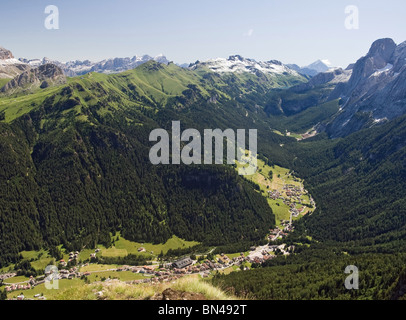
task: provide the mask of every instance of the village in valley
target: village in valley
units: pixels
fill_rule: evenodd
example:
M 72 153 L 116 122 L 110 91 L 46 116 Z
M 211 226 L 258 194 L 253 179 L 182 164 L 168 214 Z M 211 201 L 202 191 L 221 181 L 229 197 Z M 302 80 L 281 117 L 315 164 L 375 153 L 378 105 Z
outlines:
M 281 239 L 294 229 L 293 223 L 293 219 L 297 219 L 307 214 L 311 214 L 315 208 L 315 203 L 313 199 L 303 187 L 304 186 L 298 186 L 294 184 L 285 184 L 282 190 L 276 190 L 268 191 L 269 198 L 277 203 L 279 203 L 275 201 L 281 200 L 286 207 L 288 207 L 284 209 L 289 211 L 289 220 L 280 219 L 280 223 L 281 227 L 277 227 L 270 230 L 269 240 L 274 241 L 278 239 Z M 305 202 L 304 198 L 308 199 L 308 202 Z M 300 180 L 292 178 L 297 182 Z
M 315 201 L 309 193 L 304 187 L 304 181 L 296 176 L 294 171 L 275 165 L 269 166 L 262 160 L 258 158 L 258 169 L 256 173 L 250 176 L 245 176 L 245 178 L 253 182 L 259 186 L 259 192 L 266 197 L 269 205 L 275 215 L 276 227 L 270 230 L 269 239 L 271 241 L 281 239 L 294 229 L 293 222 L 298 219 L 306 215 L 313 213 L 316 208 Z
M 275 215 L 276 226 L 270 228 L 266 244 L 259 246 L 254 246 L 244 252 L 215 254 L 215 247 L 206 252 L 180 256 L 176 258 L 164 258 L 156 254 L 166 252 L 170 249 L 193 247 L 198 242 L 190 242 L 174 237 L 162 246 L 131 242 L 118 235 L 111 237 L 115 240 L 112 248 L 105 248 L 99 245 L 95 250 L 87 249 L 80 251 L 65 252 L 63 258 L 58 261 L 53 260 L 52 263 L 58 266 L 57 272 L 47 271 L 43 275 L 35 277 L 26 277 L 19 275 L 10 267 L 8 271 L 0 269 L 0 284 L 4 285 L 9 299 L 18 300 L 32 299 L 37 300 L 46 300 L 49 295 L 52 300 L 55 290 L 46 290 L 45 283 L 57 280 L 63 288 L 73 287 L 91 283 L 115 281 L 119 281 L 129 284 L 147 284 L 152 285 L 172 282 L 185 276 L 196 275 L 202 278 L 210 278 L 217 273 L 227 273 L 248 270 L 280 255 L 288 255 L 295 252 L 295 245 L 286 246 L 282 239 L 294 230 L 294 221 L 315 210 L 314 200 L 304 187 L 303 181 L 296 177 L 293 171 L 277 166 L 268 166 L 262 160 L 258 160 L 258 170 L 254 175 L 244 177 L 258 185 L 260 193 L 267 198 L 268 203 Z M 124 257 L 129 254 L 136 254 L 148 257 L 149 264 L 141 266 L 137 265 L 104 265 L 99 263 L 98 257 Z M 32 265 L 45 268 L 51 257 L 46 252 L 26 252 L 25 257 L 31 258 Z
M 88 279 L 92 277 L 95 282 L 100 281 L 106 282 L 113 281 L 122 281 L 128 284 L 149 284 L 151 285 L 175 281 L 183 277 L 193 275 L 197 275 L 203 278 L 208 278 L 217 272 L 223 273 L 227 273 L 235 271 L 248 270 L 255 264 L 260 264 L 274 257 L 278 254 L 287 255 L 294 250 L 294 245 L 287 248 L 284 244 L 280 245 L 274 245 L 270 244 L 258 247 L 251 247 L 249 251 L 236 254 L 214 254 L 186 256 L 180 258 L 173 261 L 164 261 L 159 264 L 154 263 L 150 265 L 139 266 L 121 265 L 123 266 L 104 265 L 100 265 L 90 262 L 79 264 L 73 267 L 61 269 L 46 271 L 44 275 L 37 277 L 30 276 L 27 280 L 13 283 L 12 279 L 22 279 L 14 272 L 5 273 L 0 275 L 0 282 L 2 281 L 5 286 L 5 290 L 9 295 L 9 299 L 16 300 L 47 300 L 47 294 L 52 294 L 54 290 L 47 290 L 45 284 L 47 282 L 53 284 L 56 279 L 61 283 L 65 283 L 64 287 L 70 286 L 66 283 L 72 283 L 73 287 L 79 285 L 79 282 L 89 283 Z M 95 258 L 100 251 L 91 254 L 91 258 Z M 79 252 L 70 253 L 72 257 L 79 254 Z M 58 265 L 65 265 L 63 258 Z M 133 274 L 132 278 L 129 274 Z

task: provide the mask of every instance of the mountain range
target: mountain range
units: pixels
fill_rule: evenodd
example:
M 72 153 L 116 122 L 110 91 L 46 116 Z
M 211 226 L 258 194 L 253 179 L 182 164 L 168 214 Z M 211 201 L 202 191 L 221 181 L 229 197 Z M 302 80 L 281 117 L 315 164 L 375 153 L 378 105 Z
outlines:
M 38 59 L 27 59 L 23 58 L 15 59 L 10 51 L 0 47 L 4 55 L 0 57 L 3 61 L 9 59 L 8 64 L 23 65 L 27 65 L 32 68 L 35 68 L 45 64 L 53 64 L 61 68 L 66 76 L 72 77 L 85 74 L 90 72 L 107 73 L 105 74 L 118 73 L 133 69 L 142 64 L 151 60 L 166 64 L 170 62 L 164 55 L 160 55 L 153 57 L 148 55 L 144 55 L 122 58 L 112 58 L 94 62 L 87 60 L 82 61 L 78 60 L 63 62 L 46 58 Z M 187 68 L 207 67 L 213 71 L 220 72 L 254 72 L 258 70 L 265 73 L 281 73 L 286 72 L 291 74 L 295 72 L 308 76 L 313 76 L 319 73 L 331 69 L 331 65 L 328 60 L 319 60 L 306 67 L 301 68 L 295 64 L 285 65 L 276 60 L 267 61 L 263 62 L 252 59 L 244 58 L 238 55 L 234 55 L 227 59 L 221 58 L 214 59 L 202 62 L 198 61 L 190 64 L 178 64 L 182 67 Z
M 229 56 L 228 60 L 224 58 L 219 58 L 210 60 L 203 62 L 198 61 L 195 63 L 189 65 L 190 70 L 195 70 L 199 68 L 206 68 L 214 72 L 219 73 L 227 73 L 231 72 L 238 73 L 246 73 L 244 72 L 255 74 L 258 72 L 261 72 L 265 74 L 280 74 L 299 75 L 295 71 L 284 65 L 280 61 L 274 60 L 263 62 L 257 62 L 256 60 L 244 58 L 239 55 Z
M 405 42 L 397 46 L 392 39 L 380 39 L 373 43 L 367 55 L 345 69 L 339 68 L 332 68 L 330 63 L 326 60 L 319 60 L 305 68 L 299 68 L 295 65 L 285 65 L 279 61 L 275 60 L 260 62 L 237 55 L 231 56 L 227 59 L 219 58 L 202 62 L 198 61 L 189 65 L 187 69 L 198 72 L 199 70 L 223 74 L 233 73 L 242 75 L 247 74 L 264 78 L 265 82 L 288 77 L 300 79 L 302 75 L 310 78 L 307 82 L 305 78 L 298 83 L 285 90 L 273 91 L 265 109 L 271 114 L 283 114 L 290 115 L 304 110 L 312 106 L 337 99 L 341 101 L 340 111 L 327 123 L 319 128 L 319 131 L 325 131 L 332 137 L 344 136 L 363 128 L 373 126 L 395 118 L 405 113 L 404 92 L 405 88 L 404 84 L 406 48 Z M 0 48 L 0 77 L 4 79 L 14 79 L 0 90 L 4 92 L 14 90 L 19 86 L 25 86 L 29 83 L 47 86 L 52 82 L 61 83 L 65 81 L 62 77 L 56 80 L 56 75 L 50 76 L 46 82 L 46 77 L 41 75 L 41 70 L 32 71 L 39 67 L 50 64 L 59 67 L 51 69 L 60 75 L 59 68 L 66 76 L 81 75 L 91 72 L 110 74 L 133 69 L 151 60 L 166 64 L 172 63 L 162 55 L 154 58 L 147 55 L 130 58 L 118 58 L 105 60 L 95 63 L 88 61 L 74 61 L 63 63 L 47 59 L 35 60 L 15 59 L 12 53 L 8 50 Z M 304 69 L 312 69 L 312 73 L 305 73 Z M 7 80 L 2 80 L 0 84 L 5 84 Z M 282 80 L 279 85 L 284 85 Z
M 135 56 L 131 58 L 128 57 L 124 58 L 112 58 L 96 62 L 92 62 L 88 60 L 82 61 L 77 60 L 66 62 L 66 63 L 48 59 L 49 58 L 27 60 L 29 59 L 20 58 L 19 61 L 32 67 L 38 67 L 42 65 L 51 63 L 61 68 L 64 72 L 66 76 L 76 76 L 85 74 L 90 72 L 107 73 L 105 74 L 114 73 L 119 73 L 124 71 L 133 69 L 142 64 L 149 61 L 154 60 L 161 63 L 168 64 L 169 62 L 164 55 L 153 57 L 146 55 L 141 56 Z

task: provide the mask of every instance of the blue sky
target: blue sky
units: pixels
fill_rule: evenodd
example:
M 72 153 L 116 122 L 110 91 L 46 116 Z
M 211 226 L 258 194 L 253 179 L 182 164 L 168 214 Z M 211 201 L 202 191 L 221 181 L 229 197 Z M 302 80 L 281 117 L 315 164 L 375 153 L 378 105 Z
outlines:
M 406 41 L 406 2 L 398 0 L 274 0 L 215 0 L 202 1 L 186 0 L 108 0 L 46 0 L 1 0 L 0 17 L 0 45 L 11 50 L 16 57 L 37 58 L 46 57 L 63 61 L 78 59 L 100 60 L 111 57 L 123 57 L 144 54 L 156 55 L 163 53 L 171 60 L 181 63 L 239 54 L 243 56 L 260 60 L 278 59 L 285 63 L 309 64 L 317 59 L 329 59 L 335 66 L 345 66 L 366 54 L 372 42 L 378 38 L 391 37 L 398 43 Z M 60 15 L 60 30 L 48 30 L 43 26 L 46 16 L 44 12 L 46 5 L 57 5 Z M 359 19 L 360 25 L 358 30 L 347 30 L 344 26 L 346 15 L 344 11 L 347 5 L 356 5 L 359 9 Z

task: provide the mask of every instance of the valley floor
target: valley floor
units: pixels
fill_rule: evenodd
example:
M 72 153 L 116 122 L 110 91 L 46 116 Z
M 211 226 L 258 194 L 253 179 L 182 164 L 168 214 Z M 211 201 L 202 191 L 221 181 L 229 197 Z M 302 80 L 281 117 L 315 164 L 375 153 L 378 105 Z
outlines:
M 198 255 L 191 265 L 182 269 L 175 269 L 170 266 L 173 260 L 159 260 L 159 254 L 165 254 L 171 249 L 183 249 L 198 246 L 199 242 L 185 241 L 175 236 L 168 240 L 165 244 L 157 245 L 145 243 L 138 243 L 126 240 L 118 233 L 112 236 L 113 246 L 109 248 L 100 245 L 95 249 L 85 249 L 75 253 L 69 253 L 60 247 L 64 257 L 58 263 L 64 265 L 71 261 L 73 256 L 79 261 L 78 265 L 60 271 L 58 282 L 59 290 L 47 290 L 45 284 L 43 275 L 35 280 L 13 273 L 13 265 L 0 271 L 9 275 L 3 279 L 3 283 L 8 291 L 8 299 L 18 299 L 18 297 L 26 299 L 64 299 L 71 295 L 72 290 L 78 293 L 72 296 L 82 299 L 119 298 L 117 291 L 127 292 L 127 298 L 132 299 L 151 297 L 169 287 L 169 284 L 195 284 L 198 288 L 202 282 L 207 290 L 209 285 L 201 281 L 205 278 L 210 279 L 216 274 L 226 274 L 250 269 L 253 263 L 260 264 L 274 257 L 278 254 L 289 255 L 293 249 L 284 245 L 272 245 L 272 242 L 281 239 L 293 230 L 290 220 L 296 220 L 314 211 L 315 205 L 313 199 L 304 188 L 302 180 L 296 177 L 292 171 L 275 165 L 271 167 L 259 159 L 257 172 L 253 175 L 245 177 L 259 186 L 259 191 L 267 200 L 275 215 L 277 227 L 270 230 L 269 239 L 269 244 L 252 248 L 247 252 L 213 255 L 214 248 Z M 130 254 L 139 255 L 150 261 L 150 265 L 142 266 L 134 266 L 111 264 L 81 263 L 97 256 L 113 258 L 125 257 Z M 35 270 L 43 270 L 49 265 L 58 264 L 44 249 L 40 251 L 25 251 L 21 253 L 24 259 L 28 259 Z M 218 293 L 218 297 L 227 298 L 223 293 Z

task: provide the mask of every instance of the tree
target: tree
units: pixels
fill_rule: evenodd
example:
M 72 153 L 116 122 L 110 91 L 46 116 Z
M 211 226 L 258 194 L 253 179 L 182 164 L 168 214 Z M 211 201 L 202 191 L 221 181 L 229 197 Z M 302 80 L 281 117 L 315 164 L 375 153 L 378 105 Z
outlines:
M 7 293 L 5 289 L 3 290 L 1 290 L 0 293 L 0 300 L 7 300 Z

